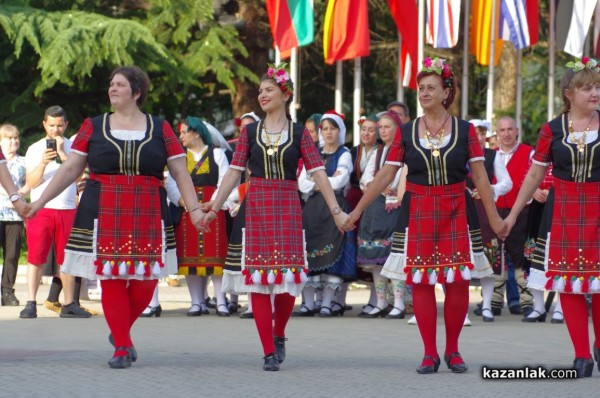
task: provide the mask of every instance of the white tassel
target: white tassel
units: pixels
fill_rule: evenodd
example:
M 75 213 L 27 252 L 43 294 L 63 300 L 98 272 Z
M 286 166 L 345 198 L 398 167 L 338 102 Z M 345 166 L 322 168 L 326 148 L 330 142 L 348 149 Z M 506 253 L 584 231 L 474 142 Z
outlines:
M 107 275 L 111 275 L 111 265 L 109 261 L 105 261 L 104 263 L 103 270 L 103 274 L 109 276 Z
M 471 279 L 471 275 L 470 270 L 468 266 L 466 266 L 465 265 L 464 270 L 461 271 L 461 275 L 464 281 L 465 280 L 469 280 Z
M 155 261 L 152 268 L 152 274 L 156 276 L 159 276 L 161 273 L 161 269 L 160 265 L 158 261 Z
M 435 270 L 433 270 L 429 275 L 429 285 L 435 285 L 437 281 L 437 274 Z
M 261 275 L 259 271 L 260 270 L 255 270 L 251 277 L 253 284 L 260 285 L 261 283 Z
M 300 279 L 301 279 L 301 283 L 303 283 L 307 282 L 308 278 L 307 273 L 303 270 L 301 270 Z
M 560 292 L 564 292 L 565 284 L 565 280 L 561 277 L 559 278 L 554 280 L 553 285 L 553 290 L 560 293 Z
M 417 269 L 415 273 L 414 271 L 413 278 L 413 282 L 414 284 L 418 284 L 421 283 L 422 277 L 422 273 L 421 271 Z
M 446 276 L 446 283 L 453 283 L 454 281 L 454 269 L 451 267 L 449 267 Z
M 590 285 L 589 291 L 592 292 L 600 292 L 600 279 L 596 277 L 595 277 L 591 284 Z
M 144 262 L 140 261 L 137 266 L 136 269 L 136 274 L 139 275 L 144 275 L 145 271 L 144 264 Z
M 284 279 L 286 283 L 294 283 L 294 276 L 293 272 L 289 269 L 287 269 L 287 271 L 285 274 L 285 275 Z
M 269 271 L 269 273 L 267 277 L 267 280 L 269 284 L 274 284 L 275 280 L 275 275 L 273 271 Z
M 123 276 L 124 275 L 125 275 L 127 271 L 127 267 L 125 262 L 123 260 L 119 265 L 119 275 Z
M 582 286 L 581 281 L 578 277 L 572 284 L 572 289 L 573 293 L 577 293 L 577 294 L 581 293 Z

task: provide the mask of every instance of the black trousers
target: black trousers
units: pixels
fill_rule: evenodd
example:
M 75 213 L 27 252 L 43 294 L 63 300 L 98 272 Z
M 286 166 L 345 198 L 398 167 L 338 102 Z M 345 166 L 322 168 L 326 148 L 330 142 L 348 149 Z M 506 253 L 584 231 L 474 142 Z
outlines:
M 18 263 L 21 251 L 22 238 L 24 227 L 23 221 L 0 221 L 0 243 L 3 253 L 3 266 L 1 284 L 1 293 L 14 293 L 14 285 L 16 280 Z

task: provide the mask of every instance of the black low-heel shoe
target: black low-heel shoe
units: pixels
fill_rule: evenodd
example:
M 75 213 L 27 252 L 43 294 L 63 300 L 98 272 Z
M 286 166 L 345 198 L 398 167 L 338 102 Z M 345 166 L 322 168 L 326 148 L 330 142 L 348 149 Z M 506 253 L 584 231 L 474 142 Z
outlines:
M 523 318 L 522 317 L 522 322 L 529 323 L 541 322 L 545 322 L 547 314 L 546 312 L 542 313 L 536 310 L 533 310 L 530 314 L 536 313 L 539 315 L 533 317 L 527 316 Z
M 449 369 L 454 373 L 463 373 L 467 371 L 468 367 L 462 358 L 462 356 L 457 352 L 450 354 L 449 356 L 445 354 L 444 356 L 444 360 Z M 461 363 L 457 363 L 453 364 L 452 365 L 451 360 L 456 357 L 461 358 L 462 362 Z
M 416 372 L 420 374 L 426 374 L 437 373 L 441 362 L 439 356 L 435 358 L 431 356 L 428 355 L 424 356 L 423 361 L 429 360 L 433 362 L 433 365 L 422 365 L 417 368 L 416 367 Z
M 110 359 L 108 362 L 109 367 L 115 369 L 121 369 L 130 367 L 132 364 L 132 360 L 128 350 L 126 347 L 117 347 L 114 351 L 125 351 L 129 353 L 125 355 L 116 356 Z
M 592 375 L 594 364 L 594 360 L 591 358 L 586 359 L 578 357 L 574 360 L 572 368 L 577 371 L 577 377 L 580 378 L 587 377 L 591 377 Z
M 154 316 L 156 317 L 160 317 L 162 312 L 162 307 L 159 305 L 155 307 L 149 306 L 147 307 L 151 310 L 149 312 L 140 314 L 140 317 L 148 317 L 150 318 Z
M 278 359 L 276 354 L 274 353 L 270 353 L 272 354 L 269 354 L 262 359 L 264 359 L 263 370 L 268 371 L 279 371 L 280 367 Z
M 136 362 L 138 357 L 138 355 L 136 350 L 133 345 L 132 347 L 127 348 L 127 350 L 129 353 L 132 362 Z M 113 334 L 109 334 L 108 340 L 113 347 L 115 346 L 114 339 L 112 335 Z
M 274 341 L 278 362 L 280 363 L 284 362 L 286 355 L 286 350 L 285 343 L 288 339 L 284 337 L 274 336 Z

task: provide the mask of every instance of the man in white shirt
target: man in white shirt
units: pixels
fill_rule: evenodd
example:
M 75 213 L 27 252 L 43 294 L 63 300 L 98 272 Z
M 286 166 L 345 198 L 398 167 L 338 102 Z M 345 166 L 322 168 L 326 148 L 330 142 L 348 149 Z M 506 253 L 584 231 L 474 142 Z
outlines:
M 43 269 L 53 242 L 55 246 L 56 261 L 61 265 L 64 259 L 64 251 L 75 216 L 77 185 L 73 183 L 54 199 L 48 202 L 27 224 L 28 261 L 27 279 L 28 289 L 28 302 L 20 314 L 20 318 L 37 318 L 36 297 Z M 61 106 L 52 106 L 46 110 L 43 122 L 46 136 L 28 147 L 25 158 L 27 184 L 31 187 L 31 200 L 35 201 L 39 199 L 42 193 L 56 173 L 62 162 L 66 160 L 71 147 L 71 141 L 63 136 L 68 124 L 66 113 Z M 88 312 L 83 310 L 74 300 L 74 281 L 75 277 L 61 272 L 60 276 L 63 286 L 65 305 L 62 306 L 60 316 L 66 318 L 86 318 L 92 315 Z

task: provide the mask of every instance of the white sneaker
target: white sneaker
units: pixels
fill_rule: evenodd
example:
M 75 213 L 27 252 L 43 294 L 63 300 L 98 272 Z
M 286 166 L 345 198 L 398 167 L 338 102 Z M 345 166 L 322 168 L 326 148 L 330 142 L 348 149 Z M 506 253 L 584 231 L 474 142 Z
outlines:
M 415 317 L 414 315 L 406 322 L 410 325 L 417 325 L 416 315 Z
M 464 321 L 463 326 L 472 326 L 472 322 L 470 320 L 468 316 L 468 314 L 467 314 Z

